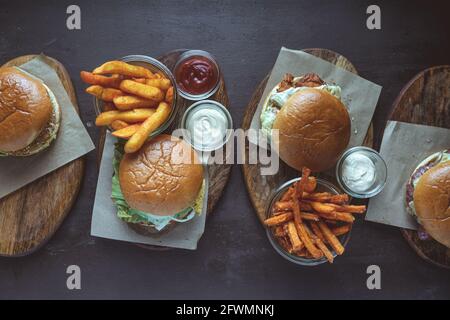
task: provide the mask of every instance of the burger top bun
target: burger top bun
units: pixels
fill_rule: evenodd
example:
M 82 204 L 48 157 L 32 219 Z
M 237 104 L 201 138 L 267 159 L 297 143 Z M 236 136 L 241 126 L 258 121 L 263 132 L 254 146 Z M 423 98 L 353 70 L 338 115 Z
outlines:
M 178 138 L 168 135 L 160 135 L 147 142 L 137 153 L 125 154 L 121 162 L 119 170 L 119 179 L 122 192 L 126 201 L 131 208 L 155 215 L 173 215 L 180 212 L 193 204 L 199 193 L 203 182 L 203 167 L 200 163 L 197 155 L 190 145 Z
M 414 191 L 414 205 L 418 219 L 426 231 L 437 241 L 450 248 L 450 161 L 446 161 L 429 169 L 419 180 Z
M 37 138 L 47 125 L 52 115 L 53 107 L 49 96 L 45 87 L 39 80 L 35 79 L 15 68 L 10 67 L 0 68 L 0 151 L 7 152 L 12 152 L 20 150 L 28 146 Z
M 301 171 L 302 167 L 307 167 L 316 172 L 324 171 L 334 166 L 339 157 L 347 146 L 350 138 L 351 125 L 349 115 L 345 106 L 336 97 L 323 90 L 311 88 L 299 91 L 289 98 L 278 113 L 273 125 L 273 129 L 279 129 L 279 138 L 278 145 L 280 158 L 290 166 Z M 273 142 L 277 144 L 276 139 L 272 136 Z

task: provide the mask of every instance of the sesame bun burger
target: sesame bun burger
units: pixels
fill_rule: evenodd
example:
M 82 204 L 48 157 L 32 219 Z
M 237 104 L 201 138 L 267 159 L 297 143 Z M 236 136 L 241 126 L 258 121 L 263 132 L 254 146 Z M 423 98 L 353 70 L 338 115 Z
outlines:
M 18 68 L 12 67 L 0 68 L 0 156 L 29 156 L 42 151 L 47 148 L 56 137 L 59 129 L 61 113 L 60 108 L 54 95 L 50 89 L 40 80 Z
M 406 203 L 409 213 L 416 217 L 417 220 L 423 230 L 419 230 L 419 236 L 422 240 L 426 240 L 429 236 L 450 249 L 450 154 L 448 150 L 444 150 L 431 155 L 421 162 L 413 172 L 408 182 L 406 190 Z
M 347 110 L 341 101 L 341 90 L 339 86 L 326 84 L 318 75 L 312 73 L 299 77 L 294 77 L 290 74 L 286 74 L 282 81 L 271 91 L 263 106 L 261 117 L 262 130 L 269 140 L 278 147 L 280 158 L 290 166 L 300 171 L 303 167 L 307 167 L 316 172 L 324 171 L 333 167 L 349 143 L 351 127 L 350 118 Z M 272 139 L 272 129 L 278 130 L 278 139 Z
M 203 167 L 195 151 L 184 141 L 174 136 L 162 134 L 146 142 L 138 152 L 123 155 L 118 165 L 115 177 L 116 184 L 113 177 L 113 197 L 118 207 L 118 216 L 137 231 L 144 234 L 161 232 L 157 229 L 163 225 L 165 230 L 168 225 L 173 225 L 182 221 L 189 215 L 201 212 L 203 193 Z

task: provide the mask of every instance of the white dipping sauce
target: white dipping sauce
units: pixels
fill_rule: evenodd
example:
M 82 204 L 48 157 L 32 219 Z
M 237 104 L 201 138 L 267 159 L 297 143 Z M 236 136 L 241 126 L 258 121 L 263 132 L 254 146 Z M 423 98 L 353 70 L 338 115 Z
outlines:
M 356 192 L 363 192 L 367 190 L 372 187 L 376 180 L 376 168 L 372 160 L 366 155 L 356 152 L 346 157 L 342 166 L 342 179 L 346 186 L 350 189 Z
M 224 144 L 229 123 L 228 124 L 228 119 L 224 112 L 217 106 L 213 104 L 204 104 L 196 107 L 188 113 L 185 124 L 186 129 L 190 132 L 192 144 L 199 149 L 206 150 L 213 150 L 220 147 Z

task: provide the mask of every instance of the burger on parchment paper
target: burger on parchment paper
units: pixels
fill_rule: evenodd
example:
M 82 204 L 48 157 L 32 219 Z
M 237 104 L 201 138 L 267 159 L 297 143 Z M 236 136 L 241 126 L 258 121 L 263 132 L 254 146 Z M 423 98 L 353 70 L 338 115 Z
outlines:
M 16 67 L 5 67 L 0 69 L 0 156 L 29 156 L 42 151 L 47 148 L 56 137 L 60 126 L 61 111 L 57 101 L 53 93 L 42 81 L 28 73 Z
M 290 166 L 300 171 L 303 167 L 307 167 L 316 172 L 324 171 L 333 167 L 342 153 L 346 148 L 350 139 L 351 124 L 349 114 L 341 99 L 341 90 L 339 86 L 325 83 L 317 74 L 311 73 L 295 78 L 292 74 L 286 74 L 283 79 L 269 94 L 262 108 L 261 119 L 262 132 L 271 142 L 272 129 L 278 129 L 279 135 L 278 145 L 280 158 Z M 278 143 L 274 138 L 273 143 Z
M 156 234 L 167 231 L 178 223 L 188 221 L 189 218 L 201 213 L 205 186 L 204 182 L 203 167 L 199 160 L 197 153 L 185 141 L 170 135 L 162 134 L 146 142 L 137 153 L 124 154 L 123 143 L 118 142 L 115 149 L 114 166 L 115 173 L 113 177 L 112 188 L 112 198 L 118 209 L 118 217 L 139 233 L 146 235 Z
M 450 154 L 449 150 L 444 150 L 431 155 L 421 162 L 413 172 L 408 182 L 406 189 L 406 203 L 409 213 L 416 217 L 423 230 L 419 230 L 419 236 L 422 240 L 426 240 L 430 236 L 435 240 L 449 248 L 450 248 Z

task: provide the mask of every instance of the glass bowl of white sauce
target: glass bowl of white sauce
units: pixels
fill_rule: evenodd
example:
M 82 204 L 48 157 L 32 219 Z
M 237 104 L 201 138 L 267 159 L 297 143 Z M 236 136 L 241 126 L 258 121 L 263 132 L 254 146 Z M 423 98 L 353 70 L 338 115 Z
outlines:
M 210 152 L 221 148 L 228 140 L 232 134 L 233 124 L 232 118 L 228 110 L 221 104 L 213 100 L 202 100 L 191 105 L 184 114 L 182 120 L 182 128 L 185 130 L 184 137 L 192 146 L 195 150 L 206 152 Z
M 336 177 L 341 188 L 347 193 L 353 197 L 358 198 L 370 198 L 381 192 L 385 185 L 387 177 L 387 167 L 385 162 L 378 152 L 370 148 L 361 146 L 348 149 L 341 157 L 338 162 L 336 168 Z

